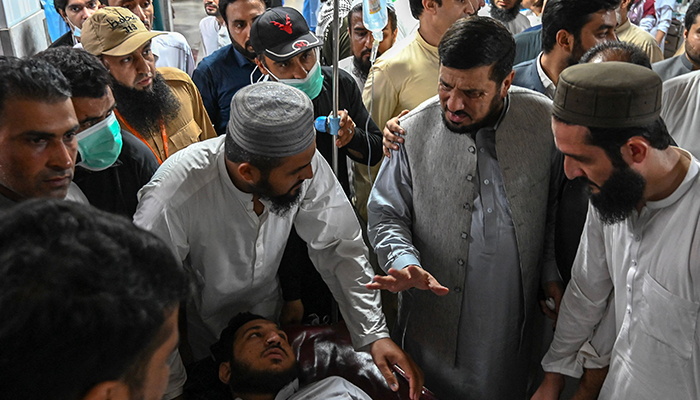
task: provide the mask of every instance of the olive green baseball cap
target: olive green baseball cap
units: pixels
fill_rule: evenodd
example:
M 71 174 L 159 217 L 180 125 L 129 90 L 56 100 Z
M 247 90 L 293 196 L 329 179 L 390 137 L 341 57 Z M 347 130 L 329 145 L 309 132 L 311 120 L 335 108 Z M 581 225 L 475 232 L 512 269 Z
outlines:
M 567 123 L 597 128 L 623 128 L 644 126 L 654 122 L 661 116 L 662 80 L 656 73 L 649 69 L 635 64 L 619 62 L 577 64 L 567 68 L 560 74 L 553 102 L 553 115 Z
M 123 56 L 133 53 L 151 39 L 165 32 L 151 32 L 147 30 L 141 20 L 128 9 L 121 7 L 104 7 L 96 12 L 84 22 L 81 32 L 81 43 L 84 49 L 95 56 L 105 55 L 114 56 Z

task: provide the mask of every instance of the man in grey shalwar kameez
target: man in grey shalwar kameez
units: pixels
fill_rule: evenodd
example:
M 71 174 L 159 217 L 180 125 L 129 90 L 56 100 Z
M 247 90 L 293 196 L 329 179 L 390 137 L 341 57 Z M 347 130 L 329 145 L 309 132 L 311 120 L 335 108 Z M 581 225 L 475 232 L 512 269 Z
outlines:
M 515 44 L 509 32 L 490 18 L 480 17 L 458 20 L 445 34 L 439 45 L 440 65 L 439 93 L 399 120 L 406 134 L 406 141 L 383 165 L 368 202 L 370 238 L 388 277 L 377 277 L 369 287 L 401 292 L 396 338 L 425 372 L 426 385 L 442 399 L 525 399 L 534 332 L 533 317 L 538 313 L 536 295 L 541 281 L 547 296 L 554 298 L 557 310 L 561 292 L 553 251 L 553 217 L 557 183 L 563 177 L 561 159 L 555 150 L 549 120 L 551 101 L 536 92 L 511 86 Z

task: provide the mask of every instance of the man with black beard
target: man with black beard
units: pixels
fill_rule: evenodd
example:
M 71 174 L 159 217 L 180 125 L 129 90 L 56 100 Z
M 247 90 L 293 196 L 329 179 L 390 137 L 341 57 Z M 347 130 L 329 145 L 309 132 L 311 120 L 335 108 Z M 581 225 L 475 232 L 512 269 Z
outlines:
M 694 360 L 700 359 L 700 341 L 696 325 L 700 306 L 700 279 L 698 231 L 700 227 L 700 163 L 684 149 L 669 146 L 673 141 L 660 117 L 662 90 L 661 78 L 649 69 L 628 63 L 606 62 L 573 66 L 561 74 L 554 101 L 552 125 L 557 146 L 565 157 L 565 170 L 568 177 L 588 181 L 591 203 L 569 285 L 564 296 L 553 343 L 542 364 L 548 375 L 533 399 L 557 399 L 563 387 L 563 375 L 580 375 L 581 354 L 609 360 L 609 370 L 604 382 L 599 380 L 596 391 L 579 398 L 620 399 L 699 398 L 700 392 L 700 366 Z M 589 342 L 589 338 L 608 307 L 614 309 L 615 325 L 604 338 Z
M 332 376 L 299 389 L 299 366 L 285 332 L 269 319 L 246 312 L 237 315 L 230 320 L 226 328 L 222 331 L 219 341 L 211 348 L 219 365 L 219 379 L 230 388 L 233 398 L 243 400 L 371 400 L 369 396 L 359 388 L 343 378 Z
M 619 0 L 548 0 L 542 14 L 542 51 L 534 59 L 522 62 L 514 67 L 515 73 L 513 84 L 543 93 L 549 98 L 553 98 L 560 73 L 566 68 L 579 62 L 584 53 L 599 43 L 617 40 L 615 33 L 616 22 L 615 9 L 619 4 Z
M 98 11 L 83 24 L 82 43 L 85 50 L 100 58 L 111 74 L 113 94 L 117 105 L 115 113 L 122 129 L 129 132 L 147 144 L 161 163 L 171 155 L 193 143 L 216 136 L 215 132 L 202 103 L 199 93 L 187 74 L 176 68 L 164 67 L 156 69 L 154 56 L 151 50 L 151 39 L 161 33 L 149 32 L 138 18 L 126 8 L 118 7 L 106 7 Z
M 273 319 L 279 312 L 281 305 L 277 272 L 292 226 L 307 244 L 309 257 L 331 291 L 348 325 L 355 349 L 367 348 L 390 385 L 398 385 L 388 365 L 399 364 L 409 374 L 412 397 L 417 399 L 422 385 L 422 375 L 412 362 L 389 338 L 378 292 L 365 288 L 372 276 L 359 224 L 348 200 L 327 163 L 316 149 L 313 106 L 308 96 L 298 89 L 275 81 L 245 86 L 233 97 L 227 135 L 191 146 L 164 163 L 153 178 L 140 192 L 140 203 L 134 218 L 135 224 L 153 232 L 168 243 L 182 265 L 193 276 L 198 290 L 187 306 L 187 338 L 180 347 L 191 348 L 195 361 L 209 356 L 209 346 L 214 343 L 233 313 L 248 311 Z
M 200 20 L 199 27 L 201 42 L 201 46 L 199 50 L 199 59 L 203 59 L 217 50 L 231 43 L 230 35 L 227 28 L 218 6 L 218 0 L 203 0 L 204 8 L 208 16 Z
M 427 386 L 441 399 L 525 399 L 534 337 L 541 337 L 537 293 L 542 283 L 556 310 L 562 292 L 553 253 L 553 218 L 558 184 L 561 180 L 561 161 L 554 147 L 549 120 L 551 101 L 538 93 L 511 86 L 515 46 L 512 36 L 501 24 L 486 16 L 460 19 L 447 30 L 438 47 L 440 59 L 438 95 L 427 100 L 399 120 L 407 138 L 382 166 L 368 202 L 369 238 L 388 277 L 376 277 L 369 287 L 397 292 L 413 288 L 423 289 L 400 293 L 397 339 L 425 372 Z
M 522 0 L 490 0 L 488 4 L 479 11 L 479 15 L 494 18 L 500 22 L 514 35 L 515 35 L 525 30 L 531 26 L 529 19 L 524 15 L 520 13 Z
M 233 96 L 239 89 L 256 81 L 260 78 L 261 74 L 257 69 L 254 60 L 256 55 L 250 43 L 250 31 L 253 21 L 266 10 L 266 4 L 264 0 L 219 0 L 219 11 L 228 29 L 231 40 L 231 44 L 220 49 L 202 60 L 193 73 L 193 80 L 201 93 L 204 105 L 215 128 L 218 135 L 224 135 L 229 118 L 231 100 Z
M 346 16 L 348 29 L 348 36 L 350 43 L 350 48 L 352 55 L 339 61 L 339 67 L 349 73 L 355 79 L 361 91 L 364 89 L 367 78 L 371 65 L 370 57 L 372 48 L 374 41 L 372 33 L 364 26 L 363 19 L 363 7 L 362 2 L 354 2 L 352 7 Z M 388 2 L 387 7 L 389 21 L 382 31 L 383 35 L 383 39 L 379 45 L 377 53 L 377 58 L 393 46 L 396 40 L 398 31 L 396 12 L 392 4 Z

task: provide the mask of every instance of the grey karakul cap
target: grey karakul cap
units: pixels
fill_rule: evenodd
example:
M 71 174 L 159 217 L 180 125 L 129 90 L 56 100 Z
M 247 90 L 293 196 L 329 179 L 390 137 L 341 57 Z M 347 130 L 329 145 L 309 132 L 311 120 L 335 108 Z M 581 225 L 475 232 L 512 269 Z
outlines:
M 553 115 L 570 124 L 599 128 L 623 128 L 649 125 L 659 118 L 661 109 L 662 87 L 662 80 L 656 73 L 649 69 L 638 65 L 621 62 L 605 62 L 575 65 L 565 69 L 560 75 L 553 103 Z
M 308 96 L 300 90 L 284 84 L 275 82 L 262 82 L 243 87 L 232 98 L 229 122 L 227 128 L 227 134 L 231 136 L 235 143 L 250 153 L 261 156 L 279 158 L 299 154 L 308 148 L 315 140 L 314 115 L 313 106 Z

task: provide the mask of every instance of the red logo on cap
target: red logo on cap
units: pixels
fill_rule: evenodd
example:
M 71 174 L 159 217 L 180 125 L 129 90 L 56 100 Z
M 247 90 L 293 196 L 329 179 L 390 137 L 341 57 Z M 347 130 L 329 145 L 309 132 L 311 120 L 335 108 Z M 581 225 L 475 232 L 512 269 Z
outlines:
M 286 18 L 286 22 L 284 25 L 276 21 L 271 21 L 272 24 L 280 28 L 280 30 L 284 31 L 289 34 L 292 34 L 292 24 L 289 16 L 287 13 Z
M 300 49 L 308 46 L 309 44 L 309 42 L 305 40 L 297 40 L 299 41 L 294 42 L 292 46 L 296 49 Z

